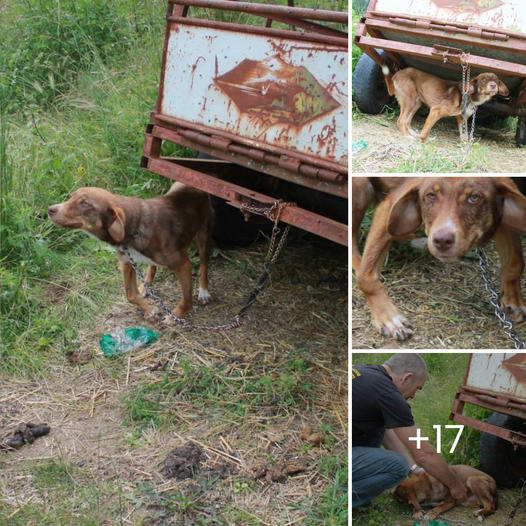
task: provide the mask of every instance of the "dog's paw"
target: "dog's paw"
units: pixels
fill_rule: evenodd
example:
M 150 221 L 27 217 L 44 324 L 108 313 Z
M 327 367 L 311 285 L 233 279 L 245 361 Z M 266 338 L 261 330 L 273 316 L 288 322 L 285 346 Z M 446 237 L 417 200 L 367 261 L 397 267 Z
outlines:
M 211 302 L 211 296 L 208 290 L 203 288 L 199 287 L 198 296 L 198 300 L 201 304 L 205 305 Z
M 151 322 L 155 322 L 160 318 L 161 312 L 159 308 L 155 307 L 153 307 L 150 312 L 145 312 L 144 315 L 144 319 L 147 321 Z
M 473 512 L 474 516 L 477 517 L 478 521 L 483 522 L 485 517 L 484 518 L 483 509 L 480 509 Z
M 424 519 L 425 520 L 430 521 L 434 520 L 438 517 L 438 513 L 436 513 L 436 512 L 432 510 L 425 514 Z
M 526 320 L 526 306 L 520 306 L 508 304 L 509 305 L 505 305 L 505 311 L 508 318 L 512 321 L 516 323 L 520 323 Z
M 417 510 L 415 510 L 412 515 L 412 519 L 416 521 L 421 521 L 424 517 L 424 512 L 421 510 L 415 511 Z
M 177 320 L 171 315 L 166 315 L 160 320 L 159 324 L 161 328 L 167 328 L 175 326 L 177 324 Z
M 379 328 L 380 333 L 384 336 L 393 338 L 399 341 L 404 341 L 413 335 L 413 328 L 405 317 L 400 314 L 396 314 L 391 318 L 375 321 L 375 325 Z

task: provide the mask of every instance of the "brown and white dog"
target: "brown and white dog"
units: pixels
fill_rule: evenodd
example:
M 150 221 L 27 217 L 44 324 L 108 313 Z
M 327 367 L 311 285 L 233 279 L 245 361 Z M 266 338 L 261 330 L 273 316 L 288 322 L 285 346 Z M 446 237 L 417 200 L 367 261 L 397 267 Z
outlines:
M 431 109 L 420 134 L 421 141 L 425 142 L 433 125 L 441 118 L 449 116 L 456 116 L 462 142 L 468 140 L 467 131 L 462 131 L 462 83 L 443 79 L 411 67 L 403 69 L 393 75 L 385 64 L 382 69 L 389 94 L 396 96 L 400 107 L 400 113 L 397 123 L 398 128 L 404 136 L 418 137 L 418 133 L 411 128 L 411 122 L 418 109 L 424 104 Z M 497 94 L 508 97 L 509 91 L 505 84 L 493 73 L 485 72 L 470 80 L 468 90 L 468 102 L 466 108 L 466 114 L 469 118 L 474 112 L 476 107 L 488 101 Z
M 66 202 L 49 206 L 48 217 L 58 226 L 83 230 L 89 235 L 116 247 L 128 301 L 142 308 L 148 318 L 154 314 L 154 310 L 145 298 L 145 289 L 137 287 L 136 274 L 122 248 L 126 245 L 133 259 L 139 263 L 147 263 L 146 282 L 150 284 L 155 275 L 157 265 L 165 266 L 176 274 L 180 281 L 183 298 L 172 312 L 176 317 L 183 317 L 192 307 L 192 272 L 188 249 L 193 239 L 197 239 L 200 259 L 198 300 L 205 305 L 210 301 L 208 286 L 208 263 L 211 251 L 211 235 L 213 223 L 213 211 L 208 193 L 175 182 L 166 195 L 150 199 L 142 199 L 117 195 L 96 187 L 79 188 Z
M 413 520 L 422 520 L 424 515 L 421 505 L 436 506 L 425 515 L 426 519 L 433 520 L 439 515 L 456 506 L 456 502 L 451 495 L 448 488 L 432 476 L 423 471 L 410 476 L 396 488 L 393 497 L 401 502 L 407 502 L 414 507 Z M 461 505 L 477 509 L 474 514 L 481 522 L 487 516 L 495 512 L 498 504 L 498 497 L 495 480 L 489 475 L 481 471 L 466 465 L 451 465 L 450 469 L 458 480 L 463 483 L 468 491 L 466 500 Z
M 517 322 L 526 321 L 526 303 L 523 298 L 520 283 L 524 267 L 524 260 L 519 233 L 526 234 L 526 197 L 520 193 L 513 181 L 506 177 L 465 177 L 378 178 L 352 177 L 353 247 L 352 264 L 357 276 L 357 284 L 366 296 L 371 312 L 373 323 L 383 335 L 393 337 L 400 341 L 412 336 L 413 329 L 388 296 L 380 278 L 380 273 L 392 241 L 408 240 L 422 223 L 427 236 L 426 243 L 430 253 L 442 262 L 450 262 L 462 257 L 472 248 L 482 246 L 491 239 L 495 241 L 501 264 L 501 301 L 511 319 Z M 374 199 L 385 197 L 377 208 L 365 245 L 363 257 L 359 254 L 358 241 L 359 227 L 368 206 Z

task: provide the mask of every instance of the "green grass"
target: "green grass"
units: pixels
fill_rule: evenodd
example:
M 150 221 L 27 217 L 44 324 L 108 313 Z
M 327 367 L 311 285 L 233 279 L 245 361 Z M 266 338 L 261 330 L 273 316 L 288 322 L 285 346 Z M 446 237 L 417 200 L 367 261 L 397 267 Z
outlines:
M 265 408 L 272 408 L 273 415 L 284 415 L 294 408 L 307 406 L 314 395 L 311 376 L 302 357 L 306 349 L 298 349 L 290 354 L 283 362 L 271 369 L 265 366 L 258 367 L 257 372 L 252 371 L 249 378 L 245 378 L 243 371 L 237 368 L 228 377 L 218 368 L 201 365 L 196 367 L 184 359 L 180 359 L 179 370 L 172 374 L 166 374 L 161 381 L 139 384 L 123 401 L 126 410 L 125 423 L 134 424 L 140 429 L 163 426 L 173 423 L 172 405 L 175 400 L 187 402 L 193 414 L 199 414 L 205 411 L 211 416 L 211 411 L 216 413 L 215 417 L 238 423 L 243 422 L 249 413 Z
M 320 500 L 315 505 L 310 508 L 305 524 L 308 526 L 343 526 L 348 524 L 348 459 L 337 456 L 330 456 L 320 460 L 318 467 L 321 473 L 330 481 Z
M 162 51 L 165 2 L 115 2 L 110 6 L 101 2 L 41 2 L 12 4 L 5 10 L 0 27 L 6 39 L 0 58 L 0 100 L 10 100 L 0 108 L 0 197 L 1 203 L 0 260 L 2 345 L 0 349 L 0 362 L 3 370 L 20 374 L 40 371 L 47 352 L 62 352 L 75 345 L 78 332 L 108 300 L 107 294 L 118 282 L 112 252 L 80 233 L 54 227 L 47 218 L 47 206 L 64 200 L 78 186 L 94 185 L 145 197 L 164 191 L 168 183 L 139 168 L 145 126 L 155 102 Z M 57 75 L 54 81 L 43 82 L 51 70 Z M 5 71 L 14 60 L 17 65 L 16 73 Z M 42 90 L 30 88 L 36 81 L 47 87 Z M 48 50 L 42 59 L 39 45 Z M 26 38 L 21 40 L 17 30 L 21 29 Z M 73 60 L 80 53 L 84 59 Z
M 104 520 L 119 516 L 118 510 L 108 510 L 105 504 L 112 493 L 120 491 L 119 485 L 113 481 L 100 486 L 96 480 L 93 484 L 86 484 L 86 475 L 80 468 L 69 462 L 53 460 L 49 460 L 35 464 L 31 469 L 33 490 L 41 501 L 30 502 L 18 507 L 0 501 L 0 524 L 12 526 L 61 526 L 67 524 L 74 524 L 80 526 L 97 526 Z
M 482 172 L 487 171 L 487 164 L 485 159 L 488 152 L 487 148 L 476 143 L 470 148 L 466 145 L 446 154 L 442 151 L 438 151 L 432 144 L 423 144 L 412 150 L 407 158 L 402 160 L 392 169 L 387 172 L 423 172 L 427 173 L 476 172 Z

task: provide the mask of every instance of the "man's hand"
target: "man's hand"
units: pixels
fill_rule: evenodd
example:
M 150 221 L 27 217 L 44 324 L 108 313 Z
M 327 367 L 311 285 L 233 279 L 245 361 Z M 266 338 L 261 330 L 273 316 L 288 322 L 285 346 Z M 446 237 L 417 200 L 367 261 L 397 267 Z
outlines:
M 467 498 L 467 490 L 465 486 L 457 480 L 456 484 L 452 486 L 449 487 L 450 492 L 452 496 L 458 504 L 460 504 L 464 502 Z

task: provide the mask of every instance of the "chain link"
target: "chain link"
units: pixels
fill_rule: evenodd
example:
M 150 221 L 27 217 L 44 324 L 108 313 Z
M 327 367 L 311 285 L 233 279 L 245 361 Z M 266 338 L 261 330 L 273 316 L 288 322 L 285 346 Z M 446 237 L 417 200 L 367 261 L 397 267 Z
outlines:
M 462 79 L 462 97 L 461 110 L 462 122 L 461 126 L 462 130 L 462 136 L 465 137 L 468 133 L 468 119 L 467 112 L 470 99 L 468 92 L 470 80 L 470 74 L 469 53 L 461 55 Z M 475 120 L 477 108 L 474 104 L 472 116 L 471 129 L 469 132 L 469 138 L 468 153 L 472 146 L 474 141 Z
M 193 323 L 185 319 L 175 316 L 171 310 L 164 302 L 154 291 L 146 280 L 144 275 L 132 257 L 128 248 L 126 245 L 121 245 L 118 250 L 127 257 L 129 263 L 144 286 L 147 294 L 160 309 L 163 312 L 171 319 L 184 328 L 190 330 L 215 331 L 224 331 L 231 330 L 242 325 L 242 318 L 255 301 L 256 297 L 263 289 L 270 277 L 271 268 L 277 259 L 282 249 L 291 226 L 287 224 L 279 240 L 277 239 L 281 231 L 278 225 L 282 210 L 287 206 L 295 206 L 295 203 L 288 203 L 278 200 L 269 207 L 257 207 L 250 205 L 241 205 L 241 211 L 246 212 L 255 213 L 259 215 L 263 215 L 274 222 L 274 224 L 268 249 L 264 264 L 264 269 L 255 286 L 249 295 L 244 305 L 234 317 L 230 323 L 217 325 L 213 326 Z
M 501 324 L 503 332 L 514 342 L 515 349 L 526 349 L 526 342 L 519 338 L 514 331 L 512 322 L 507 317 L 501 306 L 500 296 L 498 292 L 496 292 L 494 284 L 489 272 L 487 264 L 487 259 L 482 249 L 476 248 L 476 253 L 479 258 L 479 264 L 486 290 L 490 295 L 490 304 L 493 306 L 495 315 Z

